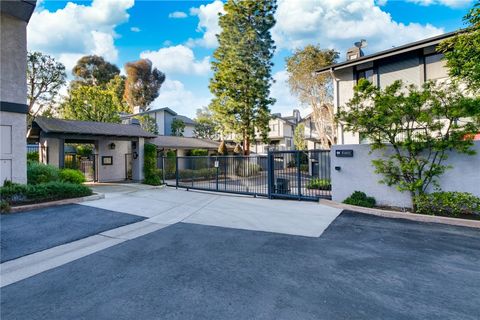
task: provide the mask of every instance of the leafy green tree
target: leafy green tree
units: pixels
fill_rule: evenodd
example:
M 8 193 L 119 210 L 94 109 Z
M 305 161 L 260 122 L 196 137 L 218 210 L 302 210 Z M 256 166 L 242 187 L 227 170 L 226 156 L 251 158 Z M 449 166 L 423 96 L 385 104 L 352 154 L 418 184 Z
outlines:
M 420 89 L 412 85 L 405 87 L 400 80 L 382 90 L 363 78 L 355 88 L 354 95 L 337 117 L 346 124 L 346 130 L 360 133 L 370 140 L 372 150 L 384 150 L 383 157 L 372 161 L 377 173 L 384 177 L 380 182 L 410 193 L 414 210 L 416 210 L 416 198 L 426 193 L 431 186 L 438 187 L 437 178 L 449 168 L 445 163 L 447 151 L 454 150 L 460 153 L 475 154 L 471 148 L 473 136 L 480 130 L 480 98 L 466 97 L 456 84 L 435 84 L 431 82 L 425 83 Z
M 297 125 L 294 132 L 294 144 L 296 149 L 299 150 L 306 150 L 307 148 L 307 146 L 305 138 L 305 125 L 302 123 L 301 123 Z
M 218 137 L 217 126 L 214 119 L 213 120 L 213 115 L 211 111 L 206 107 L 202 107 L 204 108 L 197 109 L 195 121 L 196 122 L 194 132 L 195 137 L 205 139 L 210 139 L 212 140 Z
M 150 117 L 147 113 L 146 115 L 142 115 L 136 116 L 134 117 L 139 120 L 141 127 L 146 131 L 154 134 L 158 134 L 158 129 L 157 124 L 154 118 Z
M 271 35 L 270 30 L 275 24 L 274 14 L 276 9 L 276 1 L 268 0 L 247 1 L 229 0 L 224 5 L 225 14 L 220 16 L 219 24 L 223 31 L 218 35 L 219 46 L 215 51 L 213 55 L 212 69 L 214 74 L 209 87 L 214 96 L 210 107 L 223 133 L 234 133 L 242 137 L 244 155 L 250 153 L 250 143 L 255 137 L 255 128 L 259 132 L 263 140 L 267 140 L 269 128 L 270 112 L 269 107 L 274 101 L 269 95 L 272 81 L 271 72 L 272 64 L 271 60 L 275 48 Z
M 328 149 L 331 145 L 336 143 L 336 131 L 334 118 L 332 77 L 328 73 L 319 75 L 314 72 L 323 66 L 327 66 L 335 63 L 340 55 L 333 49 L 323 49 L 318 45 L 308 45 L 301 49 L 297 49 L 291 56 L 286 58 L 286 67 L 289 77 L 288 82 L 291 92 L 296 95 L 303 104 L 312 108 L 313 121 L 319 136 L 320 142 L 323 148 Z
M 72 86 L 73 87 L 77 85 L 104 86 L 106 86 L 109 81 L 120 74 L 119 68 L 115 65 L 105 60 L 103 57 L 95 55 L 88 55 L 90 56 L 85 56 L 79 59 L 73 69 L 72 72 L 75 77 L 75 81 L 73 81 Z
M 180 119 L 178 119 L 174 118 L 171 124 L 171 135 L 174 136 L 183 136 L 185 127 L 185 122 Z
M 137 61 L 131 62 L 125 64 L 125 72 L 127 73 L 127 77 L 125 85 L 125 98 L 132 111 L 135 107 L 139 107 L 141 111 L 145 111 L 150 104 L 159 96 L 159 91 L 165 79 L 165 74 L 157 69 L 152 67 L 152 62 L 147 59 L 141 59 Z
M 438 50 L 444 53 L 450 75 L 454 78 L 465 82 L 468 86 L 470 90 L 477 93 L 480 92 L 480 2 L 477 2 L 474 6 L 464 18 L 467 28 L 453 37 L 441 43 Z
M 105 122 L 112 122 L 116 123 L 120 122 L 119 112 L 123 111 L 123 105 L 119 104 L 117 96 L 113 91 L 102 88 L 98 86 L 80 86 L 70 89 L 69 96 L 62 104 L 60 108 L 60 114 L 66 119 Z
M 27 85 L 28 89 L 27 93 L 28 109 L 30 117 L 34 117 L 39 114 L 42 114 L 45 108 L 51 106 L 55 103 L 54 101 L 60 90 L 66 83 L 66 76 L 65 67 L 62 63 L 58 62 L 51 56 L 43 54 L 40 52 L 29 52 L 27 55 Z
M 128 109 L 127 103 L 124 97 L 125 87 L 125 83 L 126 77 L 119 75 L 115 75 L 106 85 L 106 89 L 112 91 L 115 95 L 117 99 L 118 103 L 124 105 L 125 112 L 129 110 Z

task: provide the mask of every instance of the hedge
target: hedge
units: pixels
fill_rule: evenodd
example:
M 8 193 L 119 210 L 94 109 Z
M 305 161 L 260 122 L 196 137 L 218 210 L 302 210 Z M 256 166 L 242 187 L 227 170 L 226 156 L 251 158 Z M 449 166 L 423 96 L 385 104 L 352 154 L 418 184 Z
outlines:
M 56 181 L 60 181 L 60 169 L 51 165 L 48 165 L 36 162 L 29 162 L 27 166 L 27 178 L 28 184 L 37 184 Z
M 416 213 L 431 215 L 437 215 L 458 217 L 464 215 L 480 216 L 480 198 L 473 195 L 474 194 L 463 192 L 434 192 L 434 193 L 422 195 L 415 198 L 416 209 Z
M 327 190 L 331 190 L 331 182 L 329 179 L 325 179 L 313 178 L 313 179 L 309 181 L 306 185 L 307 190 L 308 189 Z
M 31 185 L 33 184 L 23 184 L 9 183 L 0 188 L 0 200 L 6 202 L 10 205 L 15 205 L 49 201 L 72 198 L 87 196 L 92 194 L 92 190 L 84 185 L 65 182 L 60 182 L 50 182 Z
M 76 184 L 81 184 L 85 182 L 86 180 L 84 175 L 81 171 L 74 169 L 70 169 L 66 168 L 61 170 L 59 176 L 60 176 L 60 180 L 64 182 L 68 182 Z

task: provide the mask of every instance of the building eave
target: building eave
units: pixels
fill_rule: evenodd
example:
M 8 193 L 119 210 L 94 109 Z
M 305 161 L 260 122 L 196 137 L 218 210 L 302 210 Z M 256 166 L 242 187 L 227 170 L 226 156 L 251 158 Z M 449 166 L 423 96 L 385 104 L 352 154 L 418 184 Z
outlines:
M 315 71 L 318 74 L 336 70 L 338 70 L 381 59 L 397 55 L 435 45 L 446 39 L 454 36 L 465 31 L 464 29 L 459 30 L 447 33 L 433 37 L 413 42 L 400 46 L 385 50 L 358 58 L 327 66 L 320 68 Z

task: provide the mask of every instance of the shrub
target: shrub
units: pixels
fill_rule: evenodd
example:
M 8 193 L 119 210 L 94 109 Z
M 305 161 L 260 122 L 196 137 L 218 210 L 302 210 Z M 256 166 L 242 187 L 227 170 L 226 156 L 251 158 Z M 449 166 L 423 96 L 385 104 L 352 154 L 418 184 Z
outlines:
M 256 175 L 261 171 L 261 169 L 260 165 L 253 163 L 247 163 L 249 162 L 242 161 L 238 166 L 236 172 L 238 176 L 244 177 L 248 177 Z
M 144 145 L 144 183 L 151 185 L 161 185 L 162 180 L 158 173 L 157 164 L 157 147 L 153 144 L 148 143 Z
M 188 179 L 211 179 L 215 177 L 217 172 L 217 168 L 205 168 L 201 169 L 195 170 L 188 169 L 180 170 L 179 173 L 179 179 L 185 180 Z
M 331 190 L 331 181 L 328 179 L 324 179 L 314 178 L 307 183 L 306 188 L 309 189 L 327 190 Z
M 80 145 L 76 147 L 76 151 L 77 155 L 84 157 L 87 157 L 93 154 L 93 149 L 91 146 L 87 145 Z
M 470 193 L 462 192 L 434 192 L 434 193 L 422 195 L 415 198 L 415 203 L 417 207 L 416 212 L 422 214 L 450 216 L 457 217 L 461 215 L 480 215 L 480 198 L 475 196 Z
M 71 198 L 81 197 L 91 195 L 92 193 L 91 189 L 84 185 L 65 182 L 52 181 L 54 182 L 41 183 L 34 185 L 11 184 L 0 188 L 0 200 L 8 202 L 10 204 L 20 204 L 36 202 L 40 202 Z
M 28 152 L 27 155 L 27 161 L 30 162 L 39 162 L 39 153 L 38 151 L 34 151 L 32 152 Z
M 208 156 L 208 150 L 202 149 L 194 149 L 189 152 L 190 157 L 191 156 Z
M 48 165 L 36 162 L 29 162 L 27 166 L 27 180 L 29 184 L 37 184 L 55 181 L 59 181 L 59 169 L 51 165 Z
M 64 169 L 60 170 L 60 180 L 64 182 L 68 182 L 76 184 L 81 184 L 85 182 L 86 181 L 85 177 L 81 171 L 74 169 Z
M 11 208 L 10 209 L 10 204 L 5 200 L 0 200 L 0 213 L 6 213 L 10 212 Z
M 303 172 L 307 172 L 309 171 L 309 167 L 308 164 L 301 164 L 300 167 L 300 171 Z
M 368 197 L 364 192 L 358 191 L 356 191 L 352 193 L 352 195 L 347 198 L 343 201 L 343 203 L 353 205 L 365 207 L 369 207 L 370 208 L 375 206 L 376 202 L 375 198 L 371 197 Z

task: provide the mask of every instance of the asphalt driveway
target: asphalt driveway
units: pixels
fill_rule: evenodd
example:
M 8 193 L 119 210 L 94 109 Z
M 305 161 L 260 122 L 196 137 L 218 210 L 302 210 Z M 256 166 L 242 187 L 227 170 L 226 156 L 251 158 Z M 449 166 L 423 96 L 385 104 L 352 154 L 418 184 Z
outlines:
M 40 251 L 90 236 L 111 229 L 143 220 L 143 217 L 97 208 L 78 205 L 65 205 L 63 206 L 53 207 L 26 212 L 4 215 L 0 215 L 0 243 L 1 247 L 0 254 L 0 260 L 2 263 L 29 254 Z
M 189 223 L 177 223 L 166 228 L 120 244 L 2 288 L 1 301 L 1 319 L 356 319 L 480 319 L 480 313 L 480 231 L 473 229 L 390 219 L 347 212 L 343 212 L 319 238 L 267 232 L 244 230 Z

